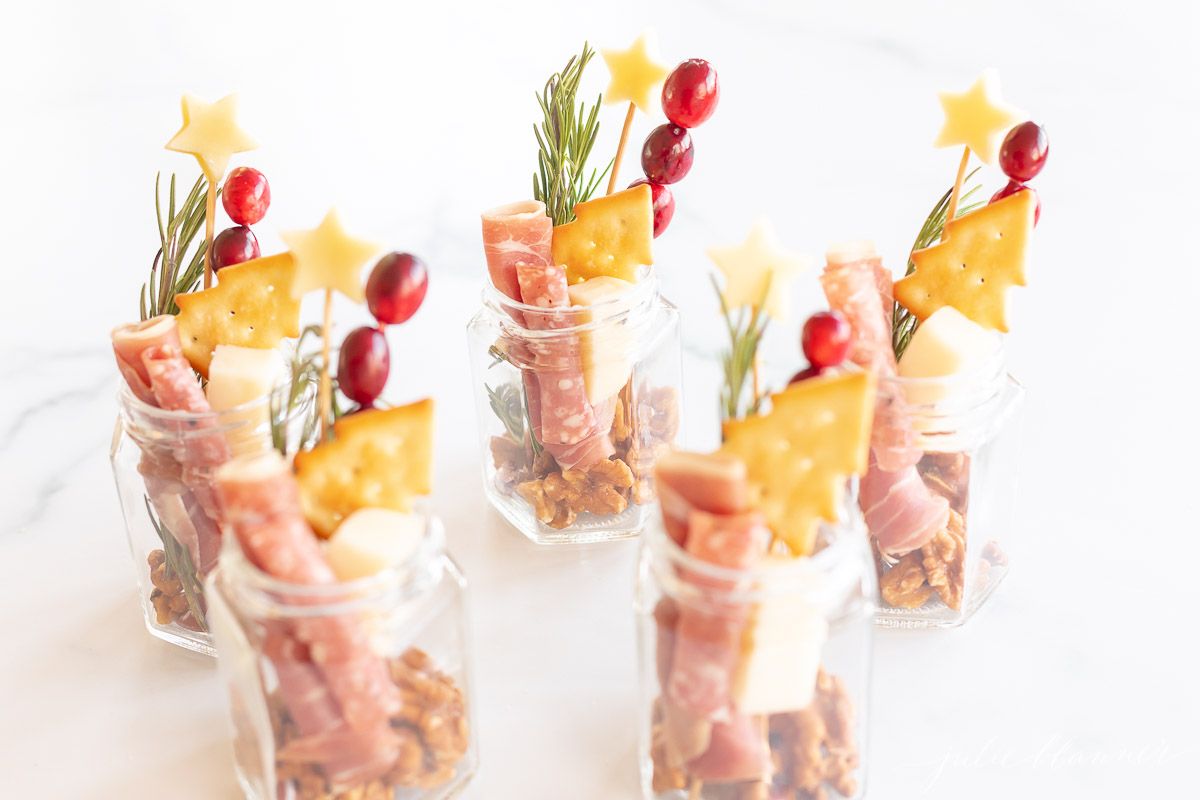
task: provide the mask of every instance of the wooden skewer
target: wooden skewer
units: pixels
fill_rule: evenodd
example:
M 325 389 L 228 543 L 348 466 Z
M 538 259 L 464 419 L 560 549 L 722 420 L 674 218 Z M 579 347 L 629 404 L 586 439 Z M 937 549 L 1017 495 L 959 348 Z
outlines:
M 699 800 L 703 786 L 703 780 L 697 777 L 693 777 L 689 786 L 688 800 Z
M 320 439 L 321 443 L 327 440 L 329 420 L 332 409 L 332 388 L 330 368 L 331 353 L 330 342 L 332 319 L 333 289 L 327 287 L 325 291 L 323 317 L 322 340 L 322 366 L 320 376 L 319 389 Z
M 961 192 L 965 177 L 970 155 L 970 151 L 969 147 L 964 147 L 954 186 L 952 190 L 947 210 L 946 222 L 947 224 L 956 218 Z M 942 235 L 941 239 L 945 239 L 945 227 L 943 227 Z
M 206 235 L 205 265 L 204 270 L 203 287 L 206 289 L 211 287 L 213 274 L 212 265 L 217 189 L 216 183 L 210 180 L 207 187 L 206 208 L 206 219 L 205 223 Z
M 616 153 L 611 170 L 606 194 L 612 194 L 615 188 L 624 150 L 626 146 L 629 133 L 636 109 L 636 105 L 632 101 L 629 105 L 623 126 Z

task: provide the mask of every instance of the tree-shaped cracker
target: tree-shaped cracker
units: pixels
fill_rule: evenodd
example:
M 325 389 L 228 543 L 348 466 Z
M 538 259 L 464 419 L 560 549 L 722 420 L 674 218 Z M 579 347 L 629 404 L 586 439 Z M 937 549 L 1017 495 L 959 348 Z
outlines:
M 329 537 L 347 516 L 362 508 L 382 508 L 411 512 L 414 497 L 431 493 L 432 473 L 432 440 L 434 405 L 432 399 L 424 399 L 411 404 L 387 409 L 368 409 L 340 418 L 333 427 L 335 437 L 295 456 L 294 464 L 306 518 L 321 537 Z
M 940 307 L 951 306 L 981 326 L 1007 333 L 1006 299 L 1007 290 L 1011 285 L 1025 286 L 1025 264 L 1034 221 L 1037 199 L 1031 191 L 1021 191 L 947 222 L 942 242 L 911 254 L 915 270 L 894 284 L 895 299 L 922 322 Z
M 632 282 L 637 280 L 637 266 L 652 264 L 653 218 L 650 186 L 644 184 L 575 205 L 576 220 L 555 228 L 552 243 L 552 257 L 555 263 L 565 265 L 568 283 L 573 284 L 598 276 L 609 276 Z
M 874 376 L 870 373 L 858 371 L 801 381 L 772 396 L 772 408 L 768 414 L 728 421 L 724 426 L 725 442 L 721 451 L 740 458 L 748 467 L 748 476 L 759 497 L 756 506 L 763 512 L 774 533 L 798 556 L 811 554 L 820 520 L 836 521 L 848 478 L 866 470 L 874 401 Z

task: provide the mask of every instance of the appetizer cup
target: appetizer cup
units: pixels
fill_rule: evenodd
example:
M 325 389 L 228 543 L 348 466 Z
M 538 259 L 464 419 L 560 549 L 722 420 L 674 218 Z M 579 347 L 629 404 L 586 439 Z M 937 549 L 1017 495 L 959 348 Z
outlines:
M 642 540 L 637 593 L 640 663 L 640 757 L 643 797 L 655 800 L 705 798 L 862 797 L 865 770 L 868 690 L 876 577 L 856 509 L 843 512 L 852 522 L 821 527 L 815 554 L 800 558 L 771 558 L 751 569 L 721 567 L 699 559 L 678 546 L 658 523 L 650 526 Z
M 518 303 L 489 286 L 483 292 L 483 306 L 468 325 L 483 461 L 484 491 L 493 506 L 523 534 L 538 544 L 598 542 L 637 536 L 652 513 L 654 462 L 675 440 L 678 431 L 681 363 L 677 310 L 662 297 L 652 273 L 648 272 L 627 290 L 587 306 L 550 309 Z M 587 403 L 579 407 L 565 399 L 580 392 L 563 392 L 579 382 L 586 386 Z
M 163 410 L 141 400 L 125 385 L 118 394 L 119 414 L 110 449 L 110 459 L 137 577 L 145 623 L 150 633 L 163 640 L 210 656 L 214 652 L 206 618 L 203 583 L 221 553 L 221 536 L 211 482 L 221 455 L 259 452 L 279 445 L 292 451 L 310 437 L 315 386 L 288 381 L 277 386 L 269 395 L 220 412 L 211 411 L 196 413 Z M 283 425 L 273 426 L 270 420 L 283 418 Z M 286 406 L 286 416 L 277 412 Z
M 255 800 L 314 800 L 333 797 L 426 799 L 452 797 L 469 781 L 477 766 L 466 633 L 466 580 L 445 550 L 443 529 L 438 518 L 426 516 L 426 531 L 415 551 L 404 562 L 368 577 L 333 584 L 309 585 L 284 582 L 261 571 L 246 558 L 234 535 L 227 535 L 219 565 L 206 583 L 210 622 L 230 700 L 236 770 L 246 797 Z
M 1007 572 L 1007 556 L 1000 543 L 1008 532 L 1016 485 L 1019 412 L 1024 390 L 1005 370 L 1002 343 L 997 335 L 994 352 L 974 369 L 943 378 L 884 378 L 878 386 L 881 408 L 908 419 L 913 438 L 905 446 L 914 453 L 906 458 L 874 458 L 860 485 L 860 500 L 875 553 L 882 601 L 875 621 L 882 626 L 907 628 L 948 627 L 962 624 L 987 600 Z M 883 461 L 893 461 L 894 470 L 883 469 Z

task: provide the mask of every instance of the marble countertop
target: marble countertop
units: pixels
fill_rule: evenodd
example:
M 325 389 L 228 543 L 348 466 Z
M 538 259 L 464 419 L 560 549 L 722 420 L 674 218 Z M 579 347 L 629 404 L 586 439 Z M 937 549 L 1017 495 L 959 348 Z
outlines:
M 428 303 L 412 323 L 391 332 L 394 369 L 387 395 L 398 400 L 433 393 L 438 403 L 436 507 L 471 582 L 482 766 L 467 798 L 624 798 L 636 795 L 633 543 L 537 550 L 508 528 L 482 498 L 464 330 L 483 278 L 477 211 L 525 195 L 533 165 L 534 90 L 583 40 L 620 45 L 651 24 L 671 58 L 705 56 L 720 68 L 724 93 L 717 117 L 696 132 L 697 164 L 679 190 L 676 220 L 656 248 L 666 294 L 683 310 L 688 445 L 705 448 L 715 440 L 718 332 L 703 248 L 740 239 L 755 217 L 770 216 L 786 244 L 814 255 L 839 238 L 872 237 L 896 269 L 929 205 L 953 177 L 956 155 L 929 147 L 940 120 L 934 89 L 965 87 L 983 66 L 999 67 L 1008 97 L 1048 126 L 1053 154 L 1038 183 L 1045 205 L 1028 289 L 1017 291 L 1009 365 L 1027 386 L 1022 484 L 1010 545 L 1012 571 L 987 608 L 962 630 L 877 635 L 868 763 L 870 798 L 1178 796 L 1200 751 L 1196 623 L 1200 537 L 1195 310 L 1200 281 L 1194 241 L 1196 162 L 1189 150 L 1200 137 L 1194 12 L 1168 2 L 1070 4 L 1020 0 L 997 3 L 654 3 L 619 0 L 570 15 L 558 3 L 521 1 L 404 8 L 399 4 L 52 2 L 8 8 L 0 40 L 0 84 L 3 88 L 0 331 L 0 766 L 0 795 L 47 798 L 236 798 L 222 692 L 211 661 L 156 642 L 143 630 L 107 456 L 117 388 L 106 332 L 137 313 L 137 292 L 156 245 L 150 193 L 156 169 L 194 175 L 191 163 L 160 148 L 178 124 L 178 94 L 241 92 L 245 125 L 265 144 L 249 161 L 270 176 L 275 203 L 259 231 L 265 253 L 279 249 L 278 229 L 313 225 L 333 201 L 361 233 L 422 254 L 434 269 Z M 768 378 L 777 382 L 796 368 L 796 321 L 820 302 L 810 275 L 793 290 L 794 322 L 774 328 L 766 349 Z M 622 111 L 606 108 L 599 150 L 613 147 Z M 351 326 L 365 312 L 344 307 L 338 317 Z M 1001 184 L 996 171 L 983 172 L 989 191 Z M 634 142 L 653 124 L 640 117 Z

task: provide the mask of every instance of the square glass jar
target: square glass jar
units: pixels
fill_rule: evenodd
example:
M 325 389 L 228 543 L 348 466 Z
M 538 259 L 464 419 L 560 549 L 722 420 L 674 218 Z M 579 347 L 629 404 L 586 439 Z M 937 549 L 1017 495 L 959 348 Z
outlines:
M 313 438 L 315 384 L 285 382 L 274 388 L 270 395 L 221 412 L 166 411 L 141 400 L 125 385 L 117 396 L 119 412 L 110 448 L 110 460 L 134 566 L 145 624 L 149 632 L 157 638 L 199 653 L 214 654 L 207 623 L 203 584 L 220 556 L 222 533 L 212 485 L 215 470 L 231 456 L 261 452 L 277 446 L 291 453 Z M 280 419 L 282 424 L 272 426 L 272 418 Z
M 483 305 L 467 327 L 478 418 L 485 493 L 492 505 L 525 536 L 539 544 L 598 542 L 633 537 L 643 529 L 654 501 L 653 469 L 656 458 L 676 441 L 680 422 L 681 359 L 677 310 L 661 296 L 652 273 L 647 272 L 627 291 L 592 305 L 550 309 L 518 303 L 489 286 L 483 292 Z
M 426 530 L 419 546 L 405 562 L 375 575 L 351 581 L 318 585 L 289 583 L 266 574 L 248 560 L 233 534 L 226 538 L 219 565 L 206 582 L 210 624 L 229 698 L 236 774 L 248 800 L 322 800 L 333 797 L 439 800 L 457 795 L 472 778 L 478 766 L 466 607 L 467 580 L 445 549 L 443 528 L 438 518 L 426 515 Z
M 639 649 L 639 761 L 645 800 L 727 800 L 731 798 L 819 797 L 862 798 L 866 771 L 869 688 L 876 588 L 875 573 L 857 509 L 846 508 L 846 523 L 822 526 L 813 556 L 772 560 L 751 569 L 721 567 L 694 557 L 673 541 L 660 523 L 650 524 L 641 543 L 636 602 Z

